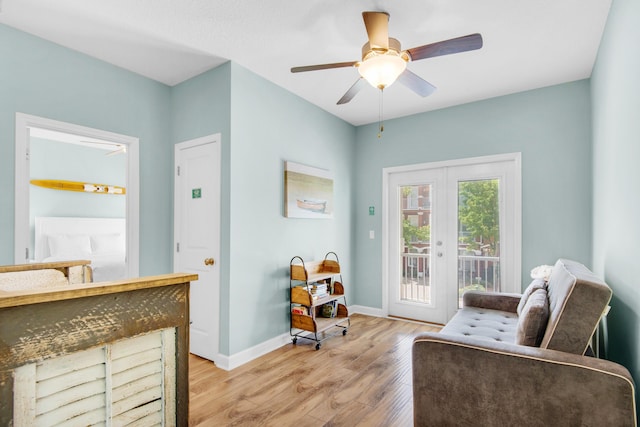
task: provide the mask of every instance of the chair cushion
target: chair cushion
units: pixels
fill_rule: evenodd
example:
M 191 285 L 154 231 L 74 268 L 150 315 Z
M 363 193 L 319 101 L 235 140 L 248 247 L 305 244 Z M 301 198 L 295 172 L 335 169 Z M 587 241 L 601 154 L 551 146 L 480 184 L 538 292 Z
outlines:
M 40 270 L 0 273 L 0 291 L 5 291 L 9 292 L 47 288 L 61 286 L 66 286 L 70 283 L 62 272 L 54 269 L 45 269 Z
M 584 354 L 601 317 L 611 298 L 612 292 L 606 283 L 583 265 L 578 262 L 560 258 L 556 263 L 550 278 L 547 288 L 550 312 L 548 325 L 540 347 L 549 349 L 577 354 Z
M 545 333 L 548 322 L 549 314 L 549 306 L 546 289 L 537 289 L 529 296 L 520 314 L 517 325 L 515 343 L 517 344 L 535 347 L 539 346 Z
M 518 319 L 515 313 L 475 307 L 462 307 L 457 313 L 445 326 L 440 333 L 451 335 L 465 336 L 485 340 L 512 343 L 515 341 L 516 328 Z
M 532 293 L 539 289 L 546 289 L 547 285 L 543 279 L 534 279 L 528 286 L 523 293 L 520 301 L 517 307 L 516 311 L 519 317 L 523 309 Z

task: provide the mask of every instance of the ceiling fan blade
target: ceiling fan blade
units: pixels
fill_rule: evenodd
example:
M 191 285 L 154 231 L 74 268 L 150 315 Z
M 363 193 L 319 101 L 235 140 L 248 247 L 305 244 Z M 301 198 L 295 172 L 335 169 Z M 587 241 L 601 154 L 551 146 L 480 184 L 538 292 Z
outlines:
M 312 71 L 328 69 L 348 67 L 354 66 L 359 62 L 355 61 L 350 62 L 346 62 L 325 64 L 306 66 L 292 67 L 290 72 L 294 73 Z
M 363 12 L 363 18 L 369 40 L 370 48 L 375 51 L 378 50 L 386 51 L 389 47 L 388 24 L 389 18 L 389 14 L 385 12 Z
M 433 57 L 452 54 L 479 49 L 483 46 L 483 40 L 481 35 L 477 33 L 460 37 L 434 43 L 406 50 L 414 61 Z
M 359 78 L 349 89 L 342 97 L 337 103 L 337 105 L 341 105 L 347 103 L 354 98 L 356 94 L 360 91 L 365 82 L 364 78 Z
M 409 70 L 405 68 L 405 71 L 398 77 L 397 81 L 410 89 L 420 96 L 425 97 L 431 94 L 437 90 L 436 87 Z
M 126 153 L 126 147 L 122 146 L 122 147 L 109 152 L 105 153 L 105 156 L 111 156 L 119 154 L 123 154 Z

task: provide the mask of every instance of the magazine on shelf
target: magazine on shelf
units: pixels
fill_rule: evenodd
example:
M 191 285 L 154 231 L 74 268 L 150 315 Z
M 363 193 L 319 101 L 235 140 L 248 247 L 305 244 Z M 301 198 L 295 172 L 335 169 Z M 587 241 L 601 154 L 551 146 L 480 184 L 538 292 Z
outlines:
M 328 318 L 332 318 L 336 316 L 337 310 L 337 303 L 336 301 L 332 301 L 322 305 L 320 315 L 323 317 Z
M 309 315 L 309 313 L 307 307 L 303 306 L 293 306 L 291 310 L 292 314 Z

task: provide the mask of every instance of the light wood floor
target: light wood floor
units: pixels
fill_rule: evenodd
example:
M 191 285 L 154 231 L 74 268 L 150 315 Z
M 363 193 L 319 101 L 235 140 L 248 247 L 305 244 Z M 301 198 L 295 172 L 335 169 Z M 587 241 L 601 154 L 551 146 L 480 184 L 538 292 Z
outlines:
M 411 347 L 414 336 L 426 331 L 438 331 L 438 327 L 396 320 L 353 314 L 347 336 L 338 335 L 323 342 L 321 350 L 315 351 L 315 342 L 299 339 L 297 345 L 290 344 L 231 371 L 225 371 L 215 367 L 213 363 L 192 355 L 190 359 L 190 426 L 370 426 L 413 426 L 411 375 Z

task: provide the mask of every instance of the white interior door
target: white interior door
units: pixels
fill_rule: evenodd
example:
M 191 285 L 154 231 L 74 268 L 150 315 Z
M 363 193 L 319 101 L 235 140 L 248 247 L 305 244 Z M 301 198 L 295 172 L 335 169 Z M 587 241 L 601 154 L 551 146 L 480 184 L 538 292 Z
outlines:
M 520 291 L 520 237 L 521 233 L 520 192 L 520 156 L 517 154 L 385 169 L 385 203 L 386 225 L 383 275 L 387 291 L 385 305 L 389 315 L 435 323 L 444 324 L 454 315 L 460 305 L 462 293 L 468 290 L 516 292 Z
M 176 167 L 174 228 L 175 236 L 174 259 L 174 271 L 198 274 L 199 280 L 191 283 L 190 296 L 190 352 L 215 362 L 218 356 L 219 342 L 219 304 L 220 272 L 218 261 L 220 249 L 220 134 L 214 135 L 180 143 L 175 145 L 175 163 Z

